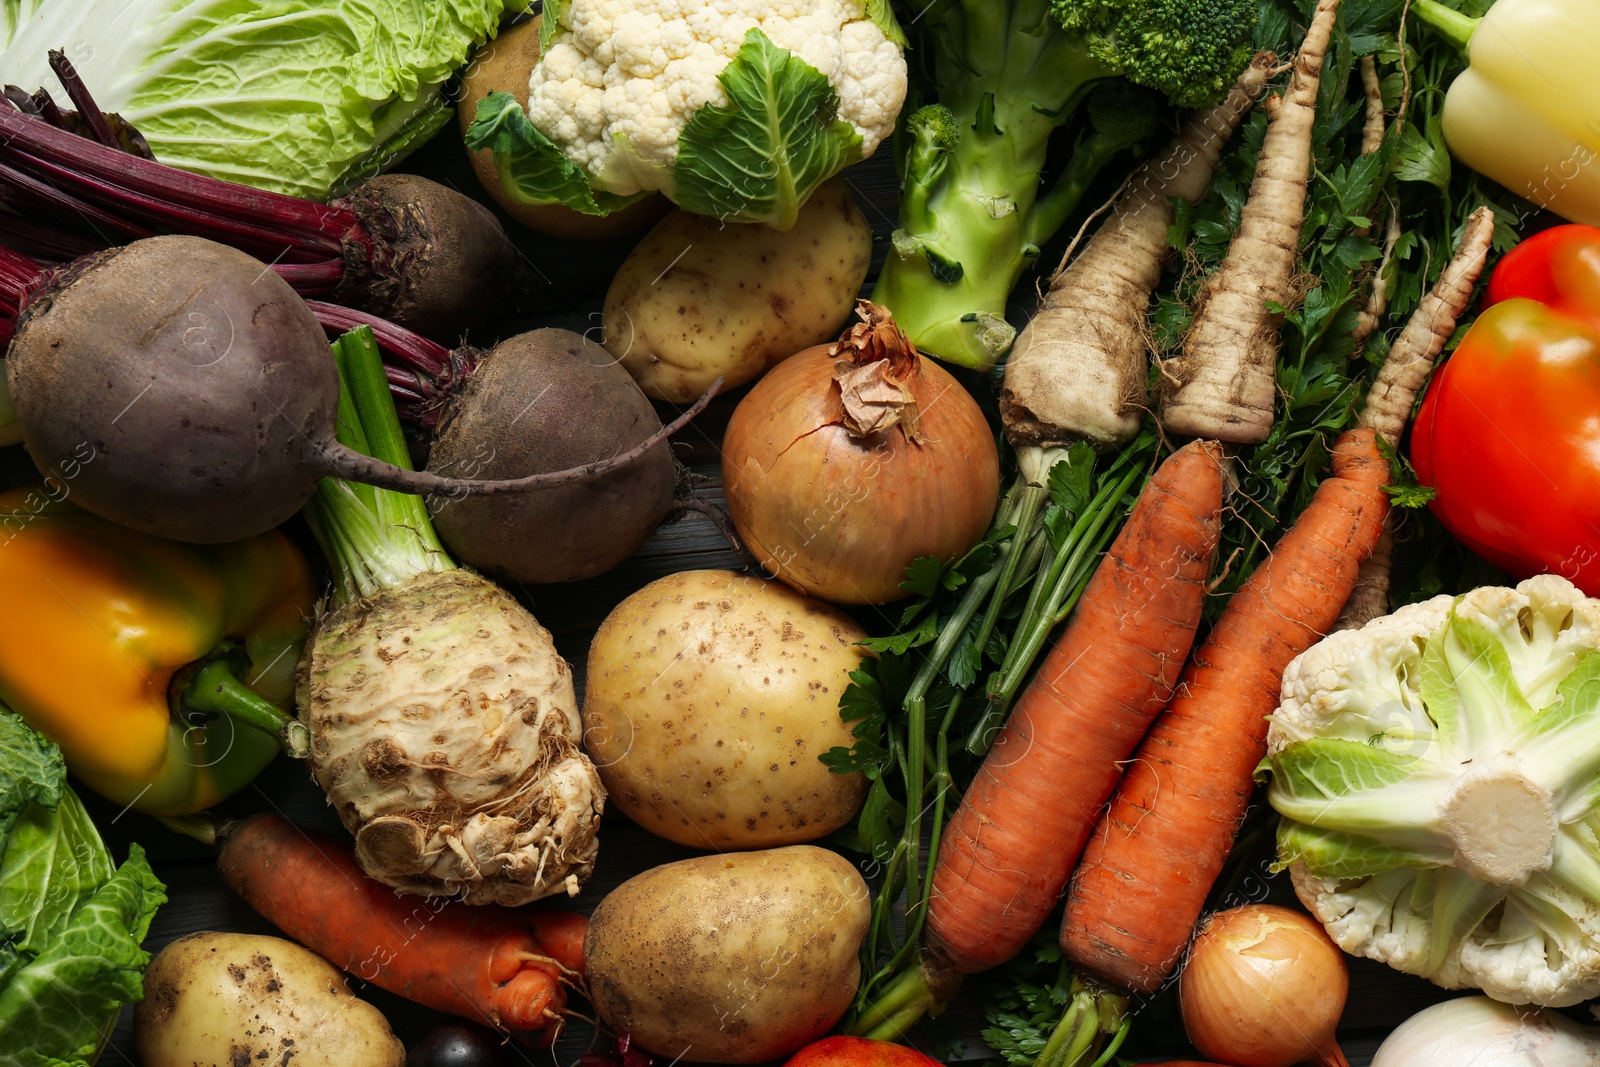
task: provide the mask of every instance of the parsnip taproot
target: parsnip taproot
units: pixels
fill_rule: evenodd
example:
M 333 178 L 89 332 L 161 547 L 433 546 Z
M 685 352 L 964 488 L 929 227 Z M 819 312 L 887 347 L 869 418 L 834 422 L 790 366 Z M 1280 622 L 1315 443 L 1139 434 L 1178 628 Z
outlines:
M 1339 0 L 1319 0 L 1284 95 L 1269 100 L 1270 122 L 1240 224 L 1222 265 L 1203 287 L 1181 355 L 1163 362 L 1162 425 L 1170 433 L 1251 445 L 1265 440 L 1273 426 L 1276 394 L 1276 361 L 1282 309 L 1294 303 L 1294 282 L 1311 160 L 1311 141 L 1322 70 L 1337 16 Z
M 1173 197 L 1193 203 L 1205 195 L 1224 145 L 1265 88 L 1273 56 L 1258 55 L 1222 102 L 1191 117 L 1165 151 L 1135 176 L 1129 189 L 1118 198 L 1114 211 L 1077 258 L 1058 266 L 1037 314 L 1022 331 L 1007 362 L 1000 404 L 1008 438 L 1016 446 L 1054 446 L 1082 439 L 1104 446 L 1128 440 L 1137 433 L 1147 401 L 1147 318 L 1150 295 L 1159 280 L 1174 216 Z

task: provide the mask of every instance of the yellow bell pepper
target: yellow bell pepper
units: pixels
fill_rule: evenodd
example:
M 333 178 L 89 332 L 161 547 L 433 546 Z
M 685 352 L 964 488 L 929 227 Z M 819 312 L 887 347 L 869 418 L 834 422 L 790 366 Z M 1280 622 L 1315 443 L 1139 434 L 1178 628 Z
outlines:
M 1441 119 L 1447 147 L 1463 162 L 1524 198 L 1576 222 L 1600 226 L 1600 78 L 1596 78 L 1596 61 L 1600 54 L 1600 4 L 1593 0 L 1498 0 L 1482 18 L 1474 18 L 1432 0 L 1413 0 L 1410 12 L 1454 41 L 1468 57 L 1469 67 L 1450 85 Z
M 188 545 L 136 533 L 88 513 L 67 501 L 70 481 L 0 493 L 0 700 L 59 745 L 73 774 L 108 799 L 155 815 L 176 816 L 202 810 L 249 782 L 281 748 L 303 756 L 309 743 L 304 727 L 291 717 L 295 671 L 315 598 L 312 578 L 302 554 L 276 531 L 229 545 Z

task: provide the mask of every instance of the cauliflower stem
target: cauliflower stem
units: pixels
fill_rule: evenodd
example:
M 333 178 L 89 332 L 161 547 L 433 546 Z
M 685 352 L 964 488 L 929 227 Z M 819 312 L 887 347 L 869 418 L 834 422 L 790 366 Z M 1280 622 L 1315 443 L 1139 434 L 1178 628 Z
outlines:
M 1301 899 L 1347 952 L 1379 959 L 1448 988 L 1476 987 L 1507 1003 L 1567 1006 L 1600 994 L 1600 678 L 1600 605 L 1558 576 L 1542 575 L 1510 588 L 1484 587 L 1458 598 L 1440 597 L 1325 639 L 1289 667 L 1269 737 L 1270 804 L 1280 813 L 1279 865 L 1290 868 Z
M 1201 107 L 1219 100 L 1249 59 L 1257 8 L 1244 0 L 914 0 L 905 17 L 924 65 L 919 82 L 930 102 L 908 115 L 900 139 L 902 206 L 899 230 L 872 299 L 886 306 L 923 352 L 965 366 L 986 371 L 1009 349 L 1016 332 L 1004 317 L 1008 295 L 1043 243 L 1056 234 L 1101 169 L 1120 154 L 1136 147 L 1154 131 L 1151 101 L 1123 93 L 1090 110 L 1091 119 L 1070 160 L 1046 191 L 1040 187 L 1053 132 L 1072 119 L 1097 83 L 1119 76 L 1157 91 L 1179 107 Z

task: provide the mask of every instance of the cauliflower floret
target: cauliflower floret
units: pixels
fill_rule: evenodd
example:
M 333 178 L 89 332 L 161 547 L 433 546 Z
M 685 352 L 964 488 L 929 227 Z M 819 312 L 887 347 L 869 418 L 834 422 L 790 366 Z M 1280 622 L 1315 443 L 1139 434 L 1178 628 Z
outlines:
M 623 196 L 667 184 L 663 176 L 676 162 L 679 136 L 695 112 L 706 105 L 727 106 L 728 99 L 717 77 L 738 52 L 750 30 L 757 29 L 824 75 L 840 98 L 839 116 L 862 137 L 862 156 L 870 155 L 891 132 L 907 88 L 907 67 L 900 49 L 866 14 L 863 0 L 573 0 L 560 11 L 562 24 L 530 79 L 528 114 L 534 125 L 586 171 L 593 185 Z
M 1600 604 L 1558 576 L 1542 575 L 1511 588 L 1487 587 L 1454 599 L 1442 596 L 1323 640 L 1289 665 L 1269 731 L 1270 801 L 1280 813 L 1279 860 L 1289 867 L 1298 896 L 1346 952 L 1383 961 L 1448 988 L 1475 987 L 1506 1003 L 1568 1006 L 1600 993 L 1600 707 Z M 1447 916 L 1450 930 L 1435 928 Z

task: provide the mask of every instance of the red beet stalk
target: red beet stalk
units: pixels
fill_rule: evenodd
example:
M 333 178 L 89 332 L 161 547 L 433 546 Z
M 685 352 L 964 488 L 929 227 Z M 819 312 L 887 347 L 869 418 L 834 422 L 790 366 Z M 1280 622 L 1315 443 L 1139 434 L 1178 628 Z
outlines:
M 83 229 L 112 244 L 171 232 L 201 237 L 237 248 L 265 261 L 303 297 L 328 296 L 341 303 L 354 304 L 411 328 L 447 338 L 521 294 L 528 277 L 494 215 L 462 194 L 415 176 L 385 176 L 364 183 L 333 204 L 323 204 L 180 170 L 152 159 L 140 135 L 117 116 L 101 113 L 65 57 L 52 51 L 51 63 L 79 110 L 62 112 L 43 90 L 30 95 L 9 85 L 0 101 L 0 203 L 20 216 L 53 218 L 63 228 Z

